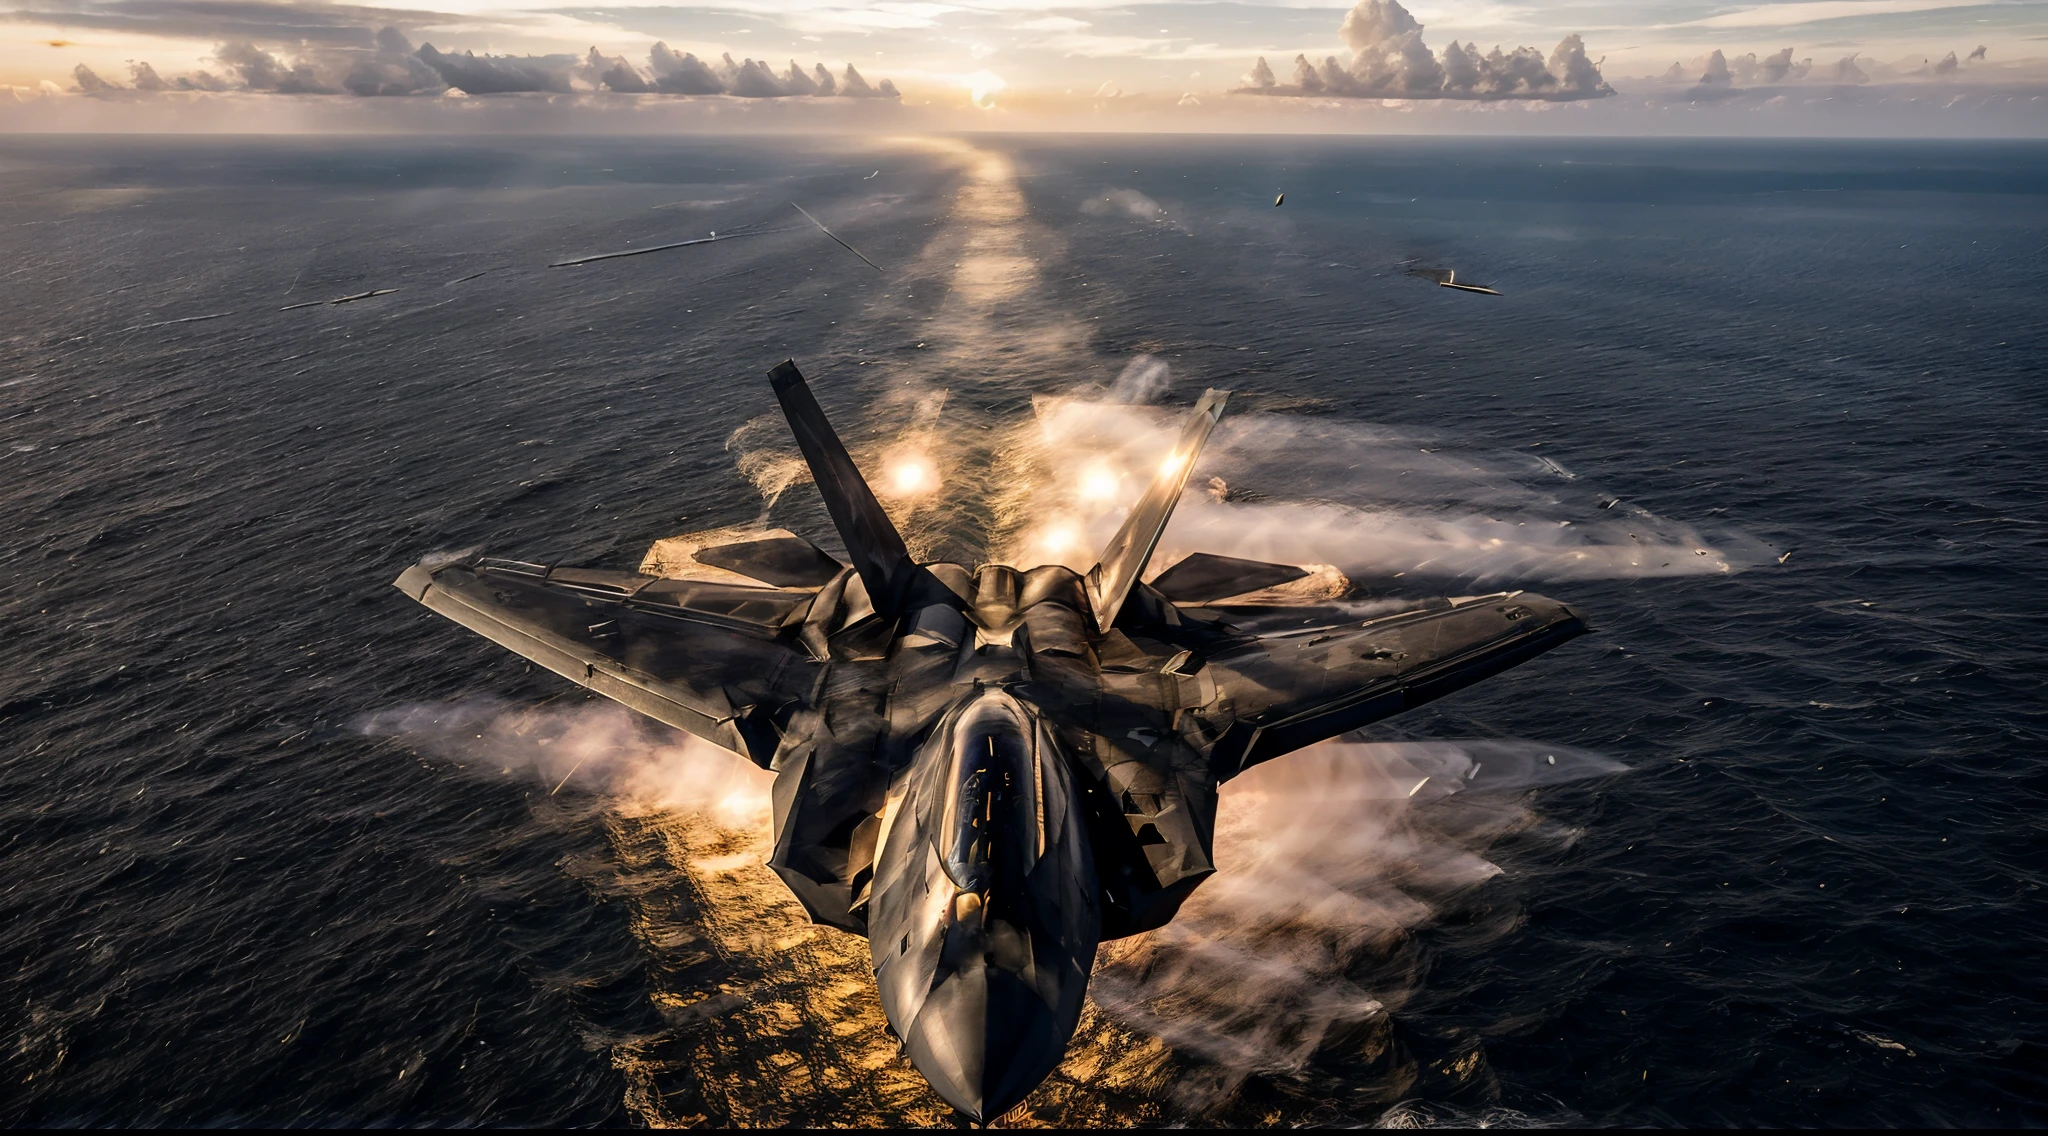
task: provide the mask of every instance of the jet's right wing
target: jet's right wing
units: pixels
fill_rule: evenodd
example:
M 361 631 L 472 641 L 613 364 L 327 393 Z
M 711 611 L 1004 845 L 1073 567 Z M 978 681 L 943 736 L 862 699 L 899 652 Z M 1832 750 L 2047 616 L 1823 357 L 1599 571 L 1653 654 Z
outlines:
M 778 744 L 774 719 L 803 698 L 815 676 L 795 638 L 815 596 L 810 592 L 658 578 L 635 573 L 547 566 L 500 559 L 474 558 L 434 567 L 421 564 L 407 569 L 394 583 L 412 599 L 513 652 L 650 717 L 689 732 L 766 766 Z
M 1415 707 L 1496 674 L 1585 633 L 1584 619 L 1562 603 L 1526 593 L 1504 593 L 1455 601 L 1438 600 L 1413 609 L 1360 616 L 1340 609 L 1286 609 L 1288 630 L 1236 637 L 1182 667 L 1230 708 L 1227 723 L 1209 750 L 1211 767 L 1220 782 L 1253 765 Z
M 1311 573 L 1298 566 L 1276 564 L 1199 552 L 1188 556 L 1151 581 L 1151 587 L 1175 603 L 1206 603 L 1282 585 L 1307 577 Z

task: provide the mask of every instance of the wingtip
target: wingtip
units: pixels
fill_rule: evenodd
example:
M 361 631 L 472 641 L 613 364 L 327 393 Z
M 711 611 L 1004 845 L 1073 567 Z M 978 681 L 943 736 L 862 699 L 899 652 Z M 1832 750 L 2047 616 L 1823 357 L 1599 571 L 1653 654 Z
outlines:
M 433 584 L 433 572 L 421 564 L 414 564 L 406 569 L 393 583 L 410 598 L 417 602 L 424 602 L 425 594 Z
M 778 393 L 807 382 L 792 359 L 786 359 L 774 367 L 769 373 L 773 389 Z

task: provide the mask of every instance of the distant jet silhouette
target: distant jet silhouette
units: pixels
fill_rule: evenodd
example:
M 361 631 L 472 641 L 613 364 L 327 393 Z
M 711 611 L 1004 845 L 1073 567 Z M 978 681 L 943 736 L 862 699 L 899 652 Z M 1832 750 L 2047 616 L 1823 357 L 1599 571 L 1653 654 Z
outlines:
M 1455 270 L 1436 268 L 1409 268 L 1407 275 L 1434 280 L 1441 287 L 1488 295 L 1502 295 L 1498 291 L 1490 287 L 1480 285 L 1455 282 Z

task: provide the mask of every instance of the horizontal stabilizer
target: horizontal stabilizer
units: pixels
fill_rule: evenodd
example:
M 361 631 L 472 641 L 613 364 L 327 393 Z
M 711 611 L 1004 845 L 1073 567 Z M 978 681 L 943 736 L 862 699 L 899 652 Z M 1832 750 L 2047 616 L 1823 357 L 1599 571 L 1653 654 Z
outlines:
M 1306 577 L 1311 573 L 1300 567 L 1195 552 L 1152 580 L 1152 587 L 1173 601 L 1183 603 L 1205 603 L 1281 585 Z
M 731 571 L 777 587 L 792 588 L 822 587 L 843 570 L 844 565 L 802 537 L 783 530 L 776 530 L 758 539 L 699 549 L 694 556 L 698 562 Z
M 1171 453 L 1162 462 L 1152 482 L 1102 554 L 1099 563 L 1086 575 L 1085 588 L 1097 627 L 1106 631 L 1114 622 L 1133 586 L 1139 581 L 1164 532 L 1201 449 L 1222 414 L 1230 392 L 1209 389 L 1200 397 Z
M 770 372 L 772 386 L 837 530 L 878 614 L 895 618 L 915 568 L 903 539 L 858 470 L 793 360 L 785 360 Z

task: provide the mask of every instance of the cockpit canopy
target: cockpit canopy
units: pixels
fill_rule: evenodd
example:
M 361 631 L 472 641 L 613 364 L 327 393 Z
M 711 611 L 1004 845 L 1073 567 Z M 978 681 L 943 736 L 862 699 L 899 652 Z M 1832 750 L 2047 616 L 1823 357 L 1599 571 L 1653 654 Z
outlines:
M 937 833 L 948 877 L 963 891 L 985 893 L 999 879 L 1027 874 L 1035 865 L 1045 845 L 1045 757 L 1036 726 L 1023 706 L 1006 694 L 986 691 L 965 707 L 951 725 L 948 739 L 949 773 L 944 815 Z

